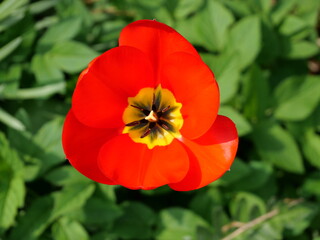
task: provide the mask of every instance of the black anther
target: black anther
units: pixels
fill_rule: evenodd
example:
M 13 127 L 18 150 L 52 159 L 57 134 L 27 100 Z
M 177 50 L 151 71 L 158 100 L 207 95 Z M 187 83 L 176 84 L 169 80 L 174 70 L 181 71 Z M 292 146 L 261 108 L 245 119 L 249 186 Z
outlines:
M 162 114 L 163 113 L 169 110 L 170 109 L 170 105 L 161 110 Z
M 131 122 L 125 125 L 126 126 L 135 126 L 140 124 L 140 121 L 134 121 L 132 122 Z
M 143 138 L 147 136 L 151 133 L 151 129 L 149 128 L 139 137 L 142 138 Z

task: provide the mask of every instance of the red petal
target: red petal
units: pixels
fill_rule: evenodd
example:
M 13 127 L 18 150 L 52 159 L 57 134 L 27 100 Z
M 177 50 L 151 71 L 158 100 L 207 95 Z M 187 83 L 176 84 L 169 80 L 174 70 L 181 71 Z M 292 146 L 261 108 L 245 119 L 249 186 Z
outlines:
M 75 115 L 82 123 L 91 127 L 102 128 L 110 128 L 123 126 L 122 116 L 125 108 L 128 104 L 128 98 L 136 95 L 142 87 L 154 87 L 152 68 L 150 63 L 140 50 L 130 47 L 119 47 L 108 51 L 90 63 L 90 67 L 81 74 L 72 99 L 72 107 Z
M 117 131 L 114 129 L 96 129 L 88 127 L 80 123 L 76 118 L 73 113 L 72 108 L 68 114 L 65 121 L 63 130 L 62 139 L 62 143 L 66 157 L 75 168 L 81 173 L 87 177 L 95 181 L 106 184 L 114 184 L 111 180 L 102 174 L 97 164 L 98 154 L 100 149 L 104 143 L 117 134 Z
M 219 106 L 219 89 L 212 72 L 202 60 L 186 53 L 179 52 L 171 55 L 165 62 L 161 69 L 161 83 L 163 88 L 167 88 L 172 91 L 177 101 L 178 102 L 182 103 L 182 107 L 181 112 L 184 118 L 184 123 L 182 128 L 180 131 L 183 136 L 192 139 L 197 138 L 206 133 L 213 123 L 217 115 Z
M 181 181 L 184 177 L 189 167 L 187 154 L 179 141 L 175 140 L 169 145 L 162 147 L 156 147 L 150 150 L 147 147 L 147 145 L 133 142 L 128 135 L 121 135 L 107 142 L 102 148 L 99 155 L 99 163 L 101 170 L 106 176 L 119 184 L 131 189 L 151 189 L 170 183 Z
M 126 26 L 122 31 L 119 38 L 119 46 L 126 45 L 135 47 L 143 51 L 148 56 L 152 63 L 156 71 L 166 57 L 172 53 L 180 51 L 189 53 L 195 56 L 199 57 L 198 53 L 194 48 L 185 38 L 170 27 L 162 23 L 158 22 L 154 20 L 140 20 L 132 23 Z
M 171 188 L 178 191 L 187 191 L 197 189 L 207 185 L 222 176 L 230 167 L 235 157 L 238 145 L 238 138 L 237 131 L 233 122 L 229 118 L 219 115 L 213 125 L 208 132 L 199 138 L 193 141 L 184 138 L 183 141 L 186 146 L 190 161 L 190 169 L 185 178 L 180 182 L 174 184 L 170 184 Z
M 134 97 L 142 88 L 149 87 L 155 87 L 155 79 L 152 66 L 150 61 L 144 53 L 140 50 L 136 48 L 128 46 L 122 46 L 111 49 L 100 56 L 92 62 L 90 68 L 93 73 L 110 88 L 118 93 L 123 95 L 127 98 L 128 97 Z
M 79 120 L 84 124 L 91 127 L 98 128 L 105 128 L 120 127 L 124 125 L 122 119 L 122 115 L 124 110 L 127 105 L 127 102 L 125 98 L 122 98 L 113 91 L 105 84 L 100 80 L 89 70 L 85 74 L 81 74 L 77 85 L 74 92 L 72 99 L 72 106 L 74 113 Z

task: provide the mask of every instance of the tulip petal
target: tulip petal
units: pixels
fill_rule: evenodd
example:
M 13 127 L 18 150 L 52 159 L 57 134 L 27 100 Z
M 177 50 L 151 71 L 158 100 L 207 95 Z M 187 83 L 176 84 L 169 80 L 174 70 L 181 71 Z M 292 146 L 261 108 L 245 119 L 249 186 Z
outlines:
M 115 184 L 111 180 L 102 174 L 99 168 L 97 163 L 98 155 L 100 149 L 104 143 L 117 134 L 117 131 L 114 129 L 96 129 L 88 127 L 79 122 L 74 115 L 72 108 L 67 115 L 64 125 L 62 137 L 62 143 L 66 157 L 69 161 L 73 167 L 74 167 L 81 173 L 87 177 L 95 181 L 106 184 Z
M 147 149 L 147 145 L 133 142 L 127 134 L 116 137 L 105 144 L 100 151 L 99 158 L 99 165 L 101 170 L 106 176 L 119 184 L 131 189 L 152 189 L 167 184 L 181 181 L 185 176 L 189 168 L 189 164 L 188 156 L 182 145 L 179 141 L 175 140 L 169 145 L 162 147 L 156 147 L 151 150 Z
M 125 97 L 132 97 L 136 95 L 142 88 L 151 87 L 155 87 L 155 79 L 152 65 L 146 54 L 145 54 L 140 50 L 134 47 L 128 46 L 122 46 L 111 49 L 100 56 L 93 61 L 90 67 L 93 73 L 100 79 L 109 87 L 113 90 Z
M 127 105 L 127 102 L 113 91 L 105 84 L 99 79 L 88 69 L 85 74 L 81 74 L 72 98 L 72 108 L 76 117 L 82 123 L 90 127 L 97 128 L 109 128 L 120 127 L 124 125 L 122 119 L 122 115 L 124 110 Z
M 184 125 L 180 131 L 183 136 L 190 139 L 195 139 L 207 132 L 214 122 L 217 115 L 220 102 L 219 101 L 219 89 L 213 74 L 204 62 L 199 58 L 197 58 L 190 54 L 181 52 L 178 52 L 170 55 L 161 67 L 161 83 L 163 88 L 166 88 L 172 91 L 177 101 L 178 102 L 182 103 L 181 113 L 182 113 L 184 120 Z
M 119 47 L 108 51 L 90 63 L 90 67 L 81 74 L 72 99 L 72 107 L 75 115 L 82 123 L 91 127 L 100 128 L 111 128 L 123 126 L 122 115 L 124 110 L 128 104 L 127 98 L 136 95 L 142 87 L 154 87 L 152 68 L 150 63 L 142 52 L 137 49 L 130 47 Z
M 192 45 L 181 35 L 172 28 L 162 23 L 158 22 L 154 20 L 140 20 L 132 23 L 126 26 L 122 31 L 119 38 L 119 46 L 132 46 L 137 48 L 144 52 L 148 56 L 152 63 L 154 67 L 155 71 L 157 71 L 159 67 L 167 56 L 175 52 L 179 52 L 180 51 L 189 53 L 199 58 L 199 55 Z
M 185 144 L 190 160 L 190 168 L 185 178 L 180 182 L 168 185 L 173 189 L 179 191 L 187 191 L 200 188 L 212 182 L 222 176 L 230 167 L 234 159 L 238 145 L 238 138 L 237 131 L 233 122 L 229 118 L 219 115 L 213 125 L 209 130 L 209 131 L 199 138 L 192 141 L 187 139 L 183 139 L 183 143 Z

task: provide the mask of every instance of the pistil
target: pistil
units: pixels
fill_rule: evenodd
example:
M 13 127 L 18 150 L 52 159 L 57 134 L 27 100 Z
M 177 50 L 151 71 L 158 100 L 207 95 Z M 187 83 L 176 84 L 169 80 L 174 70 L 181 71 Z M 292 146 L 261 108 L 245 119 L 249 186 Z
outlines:
M 148 120 L 150 122 L 157 122 L 158 121 L 158 117 L 156 113 L 152 110 L 151 110 L 148 116 L 145 117 L 145 120 Z

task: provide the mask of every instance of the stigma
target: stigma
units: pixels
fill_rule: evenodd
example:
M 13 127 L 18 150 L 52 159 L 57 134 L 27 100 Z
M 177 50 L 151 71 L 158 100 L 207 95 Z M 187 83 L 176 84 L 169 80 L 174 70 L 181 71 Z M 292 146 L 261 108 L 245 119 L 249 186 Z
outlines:
M 148 116 L 147 115 L 144 119 L 150 122 L 157 122 L 158 121 L 158 117 L 156 113 L 152 110 L 151 110 Z

